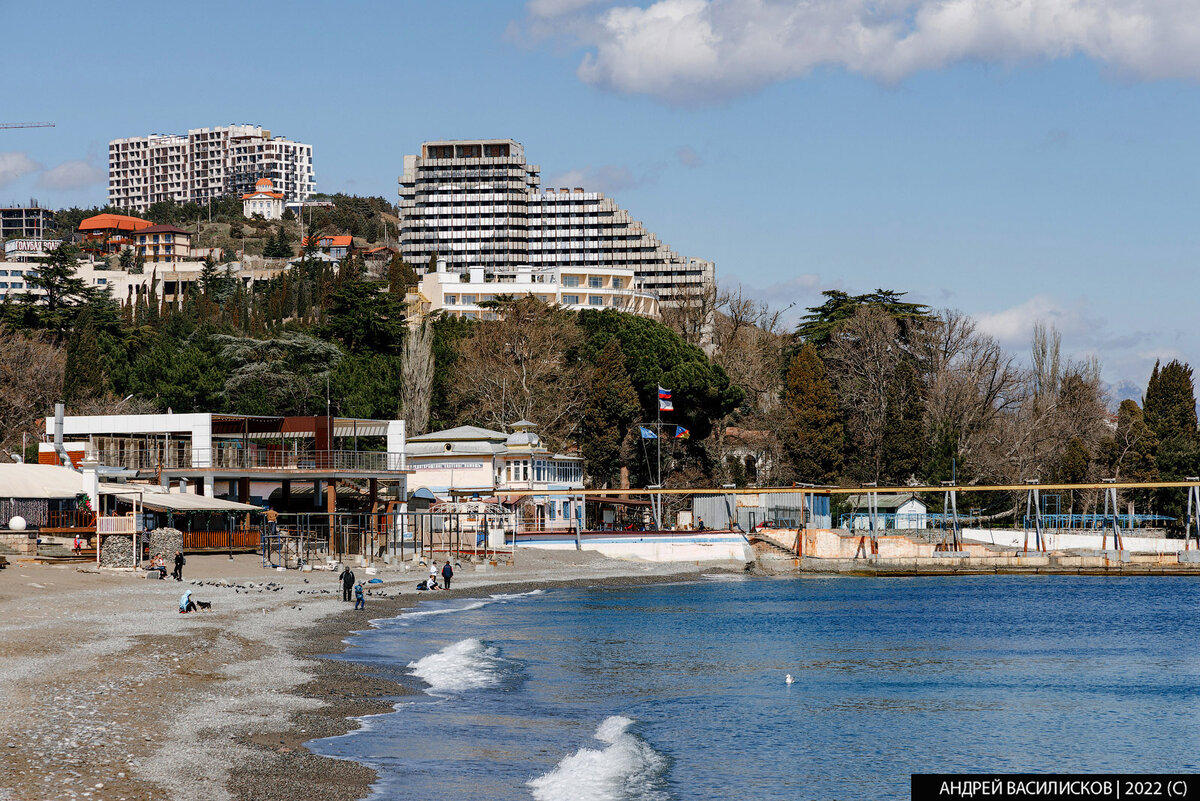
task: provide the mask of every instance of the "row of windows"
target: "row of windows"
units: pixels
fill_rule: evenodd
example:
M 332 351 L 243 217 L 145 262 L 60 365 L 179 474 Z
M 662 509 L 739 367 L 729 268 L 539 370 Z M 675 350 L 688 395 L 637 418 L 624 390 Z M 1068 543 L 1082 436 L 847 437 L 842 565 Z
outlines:
M 576 483 L 582 481 L 583 477 L 581 465 L 575 462 L 564 462 L 541 459 L 532 459 L 533 481 L 544 482 Z M 508 482 L 526 482 L 530 481 L 531 460 L 513 460 L 505 462 L 504 479 Z

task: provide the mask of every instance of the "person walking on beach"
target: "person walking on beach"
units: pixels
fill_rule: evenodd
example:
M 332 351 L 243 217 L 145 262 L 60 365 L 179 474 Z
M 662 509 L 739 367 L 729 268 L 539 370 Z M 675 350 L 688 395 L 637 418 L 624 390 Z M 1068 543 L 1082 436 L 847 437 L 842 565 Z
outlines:
M 355 584 L 354 588 L 355 602 L 354 609 L 357 610 L 361 609 L 365 611 L 365 597 L 363 588 L 361 584 Z
M 339 577 L 341 579 L 343 587 L 343 600 L 347 602 L 351 600 L 351 596 L 352 590 L 355 584 L 355 575 L 347 566 Z
M 178 549 L 174 557 L 174 569 L 171 576 L 177 581 L 182 581 L 182 570 L 185 563 L 185 559 L 181 552 Z
M 450 562 L 448 559 L 442 567 L 441 573 L 443 580 L 443 585 L 444 589 L 449 590 L 451 585 L 451 579 L 453 575 L 453 570 Z

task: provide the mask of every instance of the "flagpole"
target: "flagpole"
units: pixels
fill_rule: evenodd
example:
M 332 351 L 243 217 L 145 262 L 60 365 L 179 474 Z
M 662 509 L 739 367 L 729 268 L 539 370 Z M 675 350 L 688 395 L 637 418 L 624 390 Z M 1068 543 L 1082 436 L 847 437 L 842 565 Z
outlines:
M 658 393 L 659 397 L 657 405 L 656 432 L 658 436 L 656 445 L 657 461 L 657 481 L 658 489 L 662 490 L 661 453 L 661 442 L 662 438 L 661 419 L 662 404 L 661 395 L 661 385 L 658 385 Z M 662 495 L 660 491 L 655 497 L 657 502 L 655 506 L 656 512 L 656 526 L 658 530 L 662 531 L 662 518 L 661 511 Z

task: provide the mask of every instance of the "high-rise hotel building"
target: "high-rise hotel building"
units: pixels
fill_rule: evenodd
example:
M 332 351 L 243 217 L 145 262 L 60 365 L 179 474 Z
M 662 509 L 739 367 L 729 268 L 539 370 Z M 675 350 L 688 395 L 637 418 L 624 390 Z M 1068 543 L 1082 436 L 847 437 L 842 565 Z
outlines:
M 284 193 L 285 202 L 305 201 L 315 190 L 311 146 L 281 137 L 272 137 L 270 131 L 254 125 L 232 125 L 223 127 L 188 130 L 186 135 L 162 134 L 113 140 L 109 144 L 108 205 L 144 213 L 151 203 L 162 201 L 203 202 L 211 198 L 250 193 L 259 179 L 269 178 L 276 191 Z
M 432 253 L 445 260 L 449 269 L 463 272 L 479 266 L 498 280 L 512 279 L 519 267 L 560 268 L 607 266 L 632 269 L 642 288 L 656 293 L 666 308 L 714 287 L 715 273 L 713 262 L 679 256 L 610 198 L 583 188 L 540 189 L 540 167 L 526 163 L 523 146 L 511 139 L 430 141 L 422 145 L 420 155 L 406 155 L 399 183 L 402 252 L 408 263 L 425 268 Z

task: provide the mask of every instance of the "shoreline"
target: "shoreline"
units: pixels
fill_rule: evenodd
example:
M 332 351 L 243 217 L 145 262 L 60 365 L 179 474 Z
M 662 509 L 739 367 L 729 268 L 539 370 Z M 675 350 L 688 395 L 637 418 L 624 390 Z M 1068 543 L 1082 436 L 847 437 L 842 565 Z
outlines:
M 365 616 L 341 601 L 335 573 L 268 570 L 257 556 L 190 556 L 183 582 L 146 579 L 142 573 L 100 570 L 89 564 L 47 565 L 19 559 L 0 572 L 0 725 L 0 801 L 45 801 L 52 799 L 130 801 L 276 799 L 312 798 L 352 801 L 368 794 L 376 772 L 360 763 L 316 756 L 303 743 L 352 731 L 359 716 L 391 711 L 393 698 L 411 691 L 353 661 L 322 658 L 344 652 L 351 633 L 366 629 L 368 620 L 393 616 L 427 599 L 448 600 L 535 589 L 639 585 L 698 580 L 702 573 L 744 572 L 744 564 L 654 564 L 611 560 L 593 552 L 524 552 L 514 566 L 460 565 L 452 592 L 420 593 L 414 587 L 424 576 L 421 568 L 388 567 L 377 573 L 384 583 L 369 591 Z M 180 616 L 177 602 L 185 589 L 212 609 Z
M 393 698 L 421 694 L 399 682 L 373 674 L 372 669 L 351 659 L 341 660 L 328 658 L 346 652 L 352 644 L 346 640 L 366 629 L 358 619 L 332 614 L 320 623 L 318 632 L 310 632 L 294 654 L 308 663 L 315 674 L 311 680 L 291 693 L 322 701 L 321 708 L 296 712 L 287 730 L 241 740 L 242 744 L 264 751 L 261 767 L 239 772 L 229 787 L 237 801 L 288 801 L 301 792 L 314 799 L 364 799 L 379 776 L 374 769 L 362 763 L 317 755 L 304 744 L 313 740 L 344 735 L 359 729 L 358 717 L 394 712 Z M 380 615 L 371 607 L 368 619 L 385 619 L 415 608 L 420 601 L 482 598 L 494 592 L 524 593 L 533 590 L 643 586 L 699 580 L 705 572 L 739 573 L 726 565 L 707 567 L 695 567 L 673 574 L 635 575 L 588 578 L 531 580 L 474 586 L 469 589 L 378 599 L 373 605 L 385 609 Z M 269 772 L 276 784 L 267 789 L 258 777 Z M 280 775 L 288 777 L 286 782 L 277 782 Z

